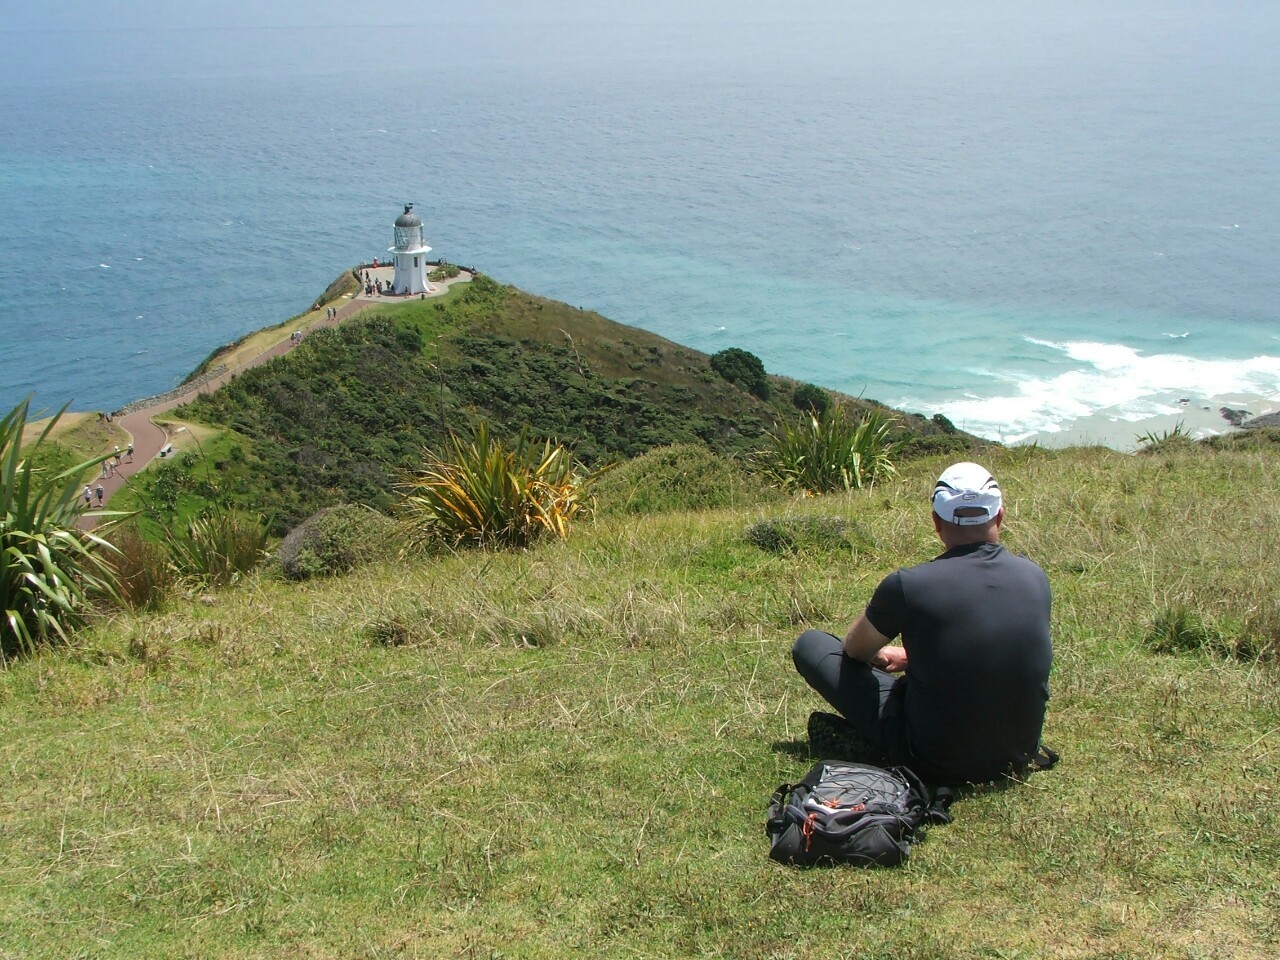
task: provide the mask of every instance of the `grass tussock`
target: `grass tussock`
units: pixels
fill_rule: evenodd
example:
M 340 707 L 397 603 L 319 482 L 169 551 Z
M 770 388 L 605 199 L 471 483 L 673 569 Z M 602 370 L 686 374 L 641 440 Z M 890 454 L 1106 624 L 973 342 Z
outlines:
M 410 549 L 437 546 L 524 546 L 542 534 L 565 538 L 574 519 L 589 517 L 592 508 L 586 494 L 595 474 L 584 469 L 564 446 L 547 441 L 537 445 L 524 430 L 512 444 L 491 433 L 483 420 L 475 428 L 470 441 L 452 434 L 445 455 L 424 451 L 422 467 L 400 485 L 403 496 L 400 507 Z
M 863 488 L 895 473 L 893 461 L 901 440 L 893 436 L 894 418 L 876 409 L 865 411 L 855 419 L 841 406 L 835 405 L 821 416 L 813 412 L 796 424 L 782 423 L 766 434 L 766 445 L 756 456 L 764 473 L 784 490 L 808 494 L 818 494 Z
M 1006 493 L 1008 544 L 1044 565 L 1054 588 L 1055 666 L 1046 740 L 1064 755 L 1060 767 L 1014 788 L 974 790 L 954 806 L 955 824 L 931 830 L 904 870 L 801 872 L 768 862 L 762 815 L 772 787 L 807 770 L 806 715 L 820 706 L 789 666 L 790 642 L 807 626 L 841 631 L 888 570 L 933 555 L 926 498 L 943 460 L 911 464 L 873 488 L 814 499 L 608 517 L 520 550 L 473 550 L 362 566 L 355 575 L 293 583 L 253 574 L 213 597 L 176 598 L 157 613 L 117 613 L 80 639 L 0 672 L 0 717 L 22 733 L 3 746 L 8 779 L 0 796 L 3 950 L 15 956 L 371 956 L 1094 957 L 1270 957 L 1280 932 L 1280 819 L 1275 802 L 1280 675 L 1268 657 L 1243 659 L 1211 638 L 1266 637 L 1275 623 L 1268 559 L 1280 525 L 1272 450 L 1192 450 L 1141 458 L 1101 450 L 993 452 L 986 460 Z M 753 523 L 800 532 L 807 516 L 822 530 L 839 518 L 860 534 L 857 549 L 823 542 L 765 551 L 743 536 Z M 1170 652 L 1147 638 L 1163 622 Z
M 265 557 L 267 538 L 267 524 L 263 519 L 232 508 L 214 507 L 204 511 L 187 525 L 184 535 L 168 535 L 166 541 L 169 561 L 178 577 L 208 586 L 222 586 L 232 583 L 258 566 Z
M 50 439 L 65 409 L 49 419 L 33 437 L 26 437 L 29 397 L 0 419 L 0 666 L 17 656 L 30 655 L 49 644 L 63 640 L 90 615 L 92 597 L 114 595 L 109 576 L 110 545 L 91 532 L 81 529 L 80 476 L 105 457 L 70 465 L 48 457 Z
M 134 525 L 116 529 L 111 535 L 111 541 L 116 550 L 111 559 L 112 576 L 119 600 L 126 608 L 137 611 L 158 610 L 176 583 L 176 574 L 169 561 L 168 551 L 162 546 L 142 537 Z

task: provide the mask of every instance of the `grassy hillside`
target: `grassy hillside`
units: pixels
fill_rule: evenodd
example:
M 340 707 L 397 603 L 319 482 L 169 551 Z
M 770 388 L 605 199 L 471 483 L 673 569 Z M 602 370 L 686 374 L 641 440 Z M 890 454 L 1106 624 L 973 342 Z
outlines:
M 617 461 L 672 443 L 693 442 L 739 457 L 759 448 L 763 431 L 778 421 L 798 419 L 794 381 L 772 376 L 767 401 L 716 374 L 707 355 L 564 304 L 534 297 L 481 276 L 446 298 L 376 308 L 338 328 L 311 333 L 300 347 L 262 367 L 248 371 L 212 395 L 198 399 L 175 414 L 231 430 L 220 451 L 166 465 L 167 483 L 191 500 L 216 495 L 273 516 L 279 533 L 323 507 L 343 500 L 388 510 L 400 472 L 419 462 L 423 447 L 438 448 L 450 430 L 464 432 L 483 418 L 499 433 L 512 437 L 527 425 L 534 435 L 568 442 L 589 465 Z M 898 433 L 920 445 L 963 449 L 976 440 L 921 417 L 899 414 Z M 157 495 L 145 477 L 133 492 L 133 504 L 176 501 L 167 491 Z M 843 399 L 852 408 L 873 409 L 874 401 Z
M 1008 500 L 1007 543 L 1044 564 L 1055 592 L 1053 694 L 1045 735 L 1064 760 L 1022 786 L 972 793 L 956 804 L 953 825 L 933 828 L 903 870 L 792 871 L 767 861 L 762 815 L 771 789 L 808 769 L 804 720 L 819 704 L 789 666 L 789 644 L 807 626 L 841 630 L 886 571 L 933 555 L 926 496 L 943 460 L 906 463 L 898 480 L 853 495 L 655 514 L 611 513 L 568 540 L 510 553 L 463 553 L 374 567 L 343 579 L 290 585 L 262 576 L 148 616 L 112 614 L 81 639 L 0 673 L 6 785 L 0 793 L 0 957 L 689 957 L 1077 958 L 1272 957 L 1280 929 L 1276 648 L 1280 632 L 1270 559 L 1280 530 L 1276 446 L 1249 449 L 1176 448 L 1151 457 L 1100 450 L 988 452 Z M 751 523 L 839 516 L 850 533 L 771 553 L 745 538 Z M 670 487 L 660 474 L 640 488 Z

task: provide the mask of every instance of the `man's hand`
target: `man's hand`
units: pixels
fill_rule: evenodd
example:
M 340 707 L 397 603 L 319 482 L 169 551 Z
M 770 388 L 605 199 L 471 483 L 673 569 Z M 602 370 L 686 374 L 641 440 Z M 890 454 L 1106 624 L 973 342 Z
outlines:
M 907 668 L 907 655 L 905 649 L 900 646 L 883 646 L 874 657 L 867 661 L 872 666 L 890 673 L 904 672 Z
M 882 634 L 871 625 L 864 613 L 850 626 L 843 641 L 843 650 L 848 656 L 876 666 L 875 658 L 880 650 L 890 643 L 891 638 Z M 905 653 L 903 659 L 905 664 Z

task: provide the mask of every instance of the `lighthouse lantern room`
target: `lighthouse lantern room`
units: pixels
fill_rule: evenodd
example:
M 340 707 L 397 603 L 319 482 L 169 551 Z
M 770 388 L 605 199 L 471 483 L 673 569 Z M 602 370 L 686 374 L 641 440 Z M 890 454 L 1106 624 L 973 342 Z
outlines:
M 406 204 L 403 212 L 394 222 L 394 245 L 388 249 L 394 256 L 394 273 L 392 289 L 395 294 L 408 295 L 435 292 L 428 281 L 426 256 L 432 249 L 424 243 L 422 221 L 412 210 L 413 204 Z

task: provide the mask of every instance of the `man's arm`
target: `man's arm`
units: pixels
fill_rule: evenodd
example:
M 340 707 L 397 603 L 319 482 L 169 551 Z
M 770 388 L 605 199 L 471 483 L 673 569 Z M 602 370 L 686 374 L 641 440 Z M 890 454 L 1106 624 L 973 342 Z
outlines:
M 878 631 L 869 621 L 864 613 L 850 626 L 843 640 L 843 650 L 849 657 L 865 662 L 869 665 L 890 672 L 899 672 L 907 669 L 907 658 L 905 650 L 900 646 L 889 646 L 891 639 Z

